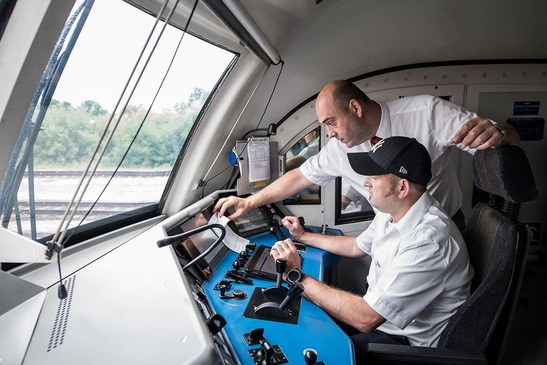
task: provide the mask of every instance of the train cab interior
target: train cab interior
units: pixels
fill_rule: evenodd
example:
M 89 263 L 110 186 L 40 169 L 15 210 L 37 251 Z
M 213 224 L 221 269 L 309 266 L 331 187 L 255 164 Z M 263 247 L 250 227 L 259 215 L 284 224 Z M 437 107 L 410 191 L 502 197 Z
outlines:
M 467 364 L 538 365 L 547 363 L 547 239 L 542 227 L 547 218 L 547 174 L 542 161 L 547 154 L 545 127 L 547 96 L 547 2 L 541 0 L 463 1 L 415 0 L 0 0 L 0 294 L 0 364 L 274 364 L 358 364 L 346 329 L 326 311 L 303 296 L 299 284 L 282 279 L 283 264 L 272 259 L 270 248 L 276 242 L 291 237 L 281 218 L 295 215 L 310 233 L 356 237 L 369 227 L 377 212 L 346 178 L 340 176 L 323 185 L 312 185 L 281 200 L 261 205 L 232 221 L 213 212 L 218 199 L 256 194 L 319 153 L 333 137 L 315 113 L 318 93 L 331 80 L 348 80 L 378 103 L 428 94 L 518 131 L 519 145 L 473 152 L 451 146 L 450 159 L 462 196 L 461 210 L 468 224 L 463 235 L 468 246 L 477 242 L 477 256 L 513 244 L 504 265 L 474 261 L 477 289 L 483 282 L 494 283 L 492 290 L 462 308 L 461 317 L 451 321 L 438 349 L 371 347 L 367 364 Z M 345 258 L 296 241 L 306 276 L 363 297 L 371 258 Z M 503 271 L 505 278 L 490 278 Z

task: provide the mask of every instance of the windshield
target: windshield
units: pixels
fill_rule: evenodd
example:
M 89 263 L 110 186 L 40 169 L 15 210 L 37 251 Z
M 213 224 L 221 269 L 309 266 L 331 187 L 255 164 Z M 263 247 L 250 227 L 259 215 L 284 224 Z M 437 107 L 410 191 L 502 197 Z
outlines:
M 1 186 L 0 209 L 3 227 L 36 240 L 50 236 L 55 232 L 82 179 L 91 176 L 84 173 L 92 158 L 91 171 L 96 167 L 96 175 L 91 179 L 69 227 L 83 226 L 101 219 L 107 219 L 148 207 L 156 212 L 170 174 L 189 133 L 209 97 L 235 59 L 233 53 L 192 36 L 175 27 L 156 21 L 155 17 L 120 0 L 77 1 L 43 75 Z M 102 134 L 108 138 L 99 143 Z

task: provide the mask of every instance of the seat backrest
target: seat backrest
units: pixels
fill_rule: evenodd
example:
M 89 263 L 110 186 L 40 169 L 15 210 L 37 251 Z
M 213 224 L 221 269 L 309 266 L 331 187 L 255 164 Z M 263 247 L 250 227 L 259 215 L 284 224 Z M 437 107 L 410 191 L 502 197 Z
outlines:
M 535 199 L 538 194 L 529 162 L 521 147 L 509 146 L 507 147 L 476 152 L 473 159 L 473 172 L 475 185 L 491 195 L 490 204 L 480 203 L 476 205 L 464 231 L 464 235 L 471 263 L 475 271 L 470 298 L 462 305 L 451 319 L 441 336 L 438 347 L 466 350 L 475 350 L 484 352 L 490 363 L 495 364 L 502 349 L 518 296 L 525 263 L 528 236 L 525 229 L 517 220 L 521 203 Z

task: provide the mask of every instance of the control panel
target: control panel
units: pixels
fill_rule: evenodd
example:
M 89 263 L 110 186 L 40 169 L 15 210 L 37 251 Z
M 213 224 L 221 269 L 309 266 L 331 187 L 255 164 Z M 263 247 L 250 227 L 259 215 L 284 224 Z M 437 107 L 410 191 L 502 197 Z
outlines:
M 209 278 L 203 283 L 202 287 L 213 312 L 223 317 L 226 321 L 223 330 L 237 359 L 242 365 L 275 364 L 354 364 L 352 342 L 328 314 L 301 295 L 303 287 L 297 282 L 291 285 L 283 281 L 280 273 L 284 271 L 286 263 L 280 261 L 272 263 L 277 274 L 274 281 L 270 278 L 249 275 L 244 269 L 247 262 L 253 258 L 259 248 L 265 251 L 277 241 L 276 236 L 269 231 L 250 237 L 251 243 L 240 253 L 228 252 Z M 319 280 L 324 280 L 324 273 L 338 262 L 338 257 L 308 246 L 305 251 L 300 252 L 303 259 L 303 272 Z
M 158 246 L 172 244 L 188 281 L 193 289 L 195 299 L 213 336 L 217 351 L 225 364 L 256 365 L 281 364 L 314 364 L 319 365 L 354 364 L 353 345 L 348 336 L 324 310 L 302 296 L 304 288 L 298 280 L 282 280 L 287 264 L 282 260 L 274 260 L 270 253 L 273 244 L 290 236 L 281 223 L 283 215 L 274 205 L 262 206 L 227 224 L 233 233 L 245 238 L 238 252 L 230 251 L 222 242 L 228 228 L 218 231 L 218 223 L 211 223 L 213 202 L 202 205 L 201 212 L 174 226 L 167 232 L 169 237 L 158 241 Z M 302 272 L 323 282 L 332 267 L 338 263 L 339 257 L 295 241 L 302 259 Z M 326 234 L 339 235 L 340 231 L 314 227 L 306 227 L 301 219 L 304 229 Z

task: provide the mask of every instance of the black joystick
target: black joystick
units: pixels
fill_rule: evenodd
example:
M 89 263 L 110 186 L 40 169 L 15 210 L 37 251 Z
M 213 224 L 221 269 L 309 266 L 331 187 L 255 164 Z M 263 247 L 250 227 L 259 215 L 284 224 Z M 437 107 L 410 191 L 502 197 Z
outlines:
M 306 365 L 315 365 L 317 361 L 317 354 L 316 350 L 308 348 L 303 351 L 304 358 Z
M 282 277 L 287 267 L 287 261 L 283 259 L 276 259 L 275 264 L 276 262 L 276 268 L 277 276 L 276 285 L 267 288 L 263 290 L 263 295 L 270 297 L 279 297 L 281 298 L 287 295 L 288 289 L 282 286 Z
M 236 299 L 241 300 L 246 298 L 248 296 L 243 291 L 238 289 L 233 291 L 232 293 L 226 293 L 227 288 L 225 285 L 221 285 L 220 288 L 220 295 L 219 295 L 221 299 Z
M 287 295 L 281 303 L 271 301 L 263 303 L 254 309 L 254 313 L 259 317 L 270 318 L 290 318 L 291 314 L 289 310 L 285 311 L 293 301 L 301 295 L 304 290 L 303 285 L 299 282 L 295 282 L 288 291 Z
M 295 282 L 290 288 L 285 299 L 283 300 L 279 306 L 279 309 L 283 311 L 289 306 L 292 301 L 298 297 L 303 293 L 304 289 L 303 285 L 299 282 Z
M 284 240 L 288 238 L 283 234 L 283 233 L 281 229 L 282 225 L 275 218 L 271 220 L 270 228 L 269 228 L 271 233 L 275 236 L 277 240 Z

